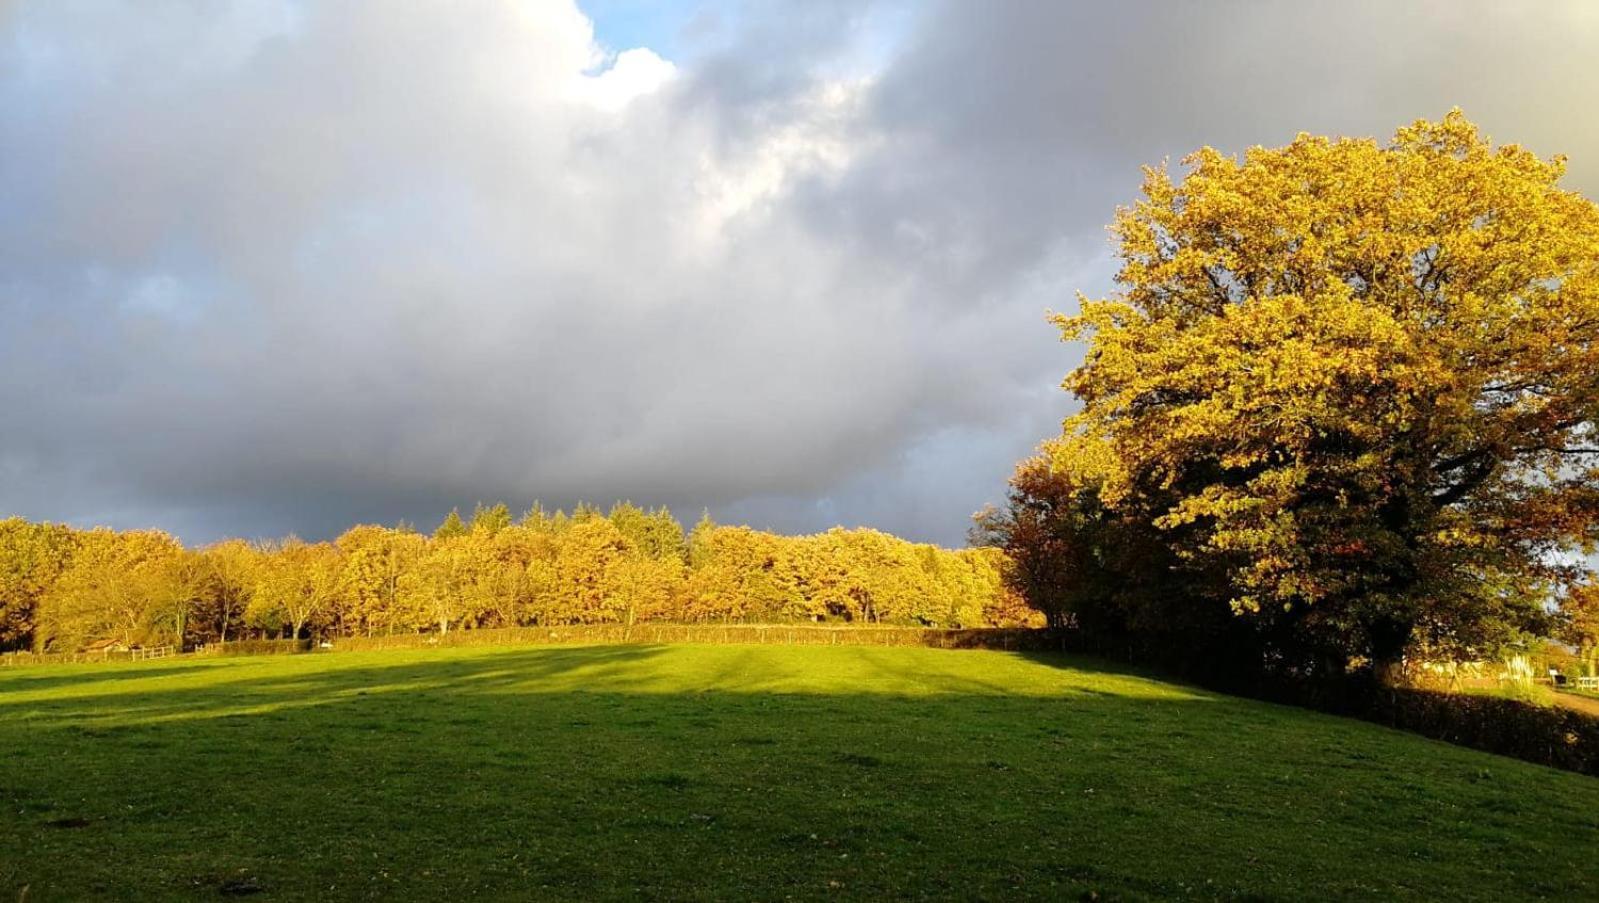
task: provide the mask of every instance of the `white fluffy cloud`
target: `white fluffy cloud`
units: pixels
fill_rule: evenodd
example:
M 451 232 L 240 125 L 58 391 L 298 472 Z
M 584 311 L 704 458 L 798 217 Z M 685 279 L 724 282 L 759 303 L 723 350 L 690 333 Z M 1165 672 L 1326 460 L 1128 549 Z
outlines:
M 596 74 L 580 77 L 578 97 L 599 109 L 614 112 L 625 108 L 633 99 L 656 92 L 676 74 L 676 67 L 647 48 L 633 48 L 619 53 L 606 69 Z

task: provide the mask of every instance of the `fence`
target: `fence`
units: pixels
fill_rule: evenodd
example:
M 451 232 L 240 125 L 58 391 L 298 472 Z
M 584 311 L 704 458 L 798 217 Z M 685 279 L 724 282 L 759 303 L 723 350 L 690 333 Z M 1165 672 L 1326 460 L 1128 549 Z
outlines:
M 143 661 L 171 657 L 179 654 L 179 650 L 173 646 L 161 647 L 55 653 L 14 652 L 0 654 L 0 667 L 16 667 L 67 664 Z

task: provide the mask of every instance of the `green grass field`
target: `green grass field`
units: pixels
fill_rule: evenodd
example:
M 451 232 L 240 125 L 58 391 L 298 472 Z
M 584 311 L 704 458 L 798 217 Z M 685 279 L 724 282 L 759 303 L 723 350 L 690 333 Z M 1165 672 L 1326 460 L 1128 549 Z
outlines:
M 992 652 L 852 647 L 620 646 L 429 650 L 17 669 L 0 675 L 0 893 L 40 900 L 196 898 L 255 891 L 255 899 L 684 898 L 1146 898 L 1591 899 L 1599 895 L 1599 781 L 1459 748 L 1357 722 L 1200 692 L 1074 658 Z

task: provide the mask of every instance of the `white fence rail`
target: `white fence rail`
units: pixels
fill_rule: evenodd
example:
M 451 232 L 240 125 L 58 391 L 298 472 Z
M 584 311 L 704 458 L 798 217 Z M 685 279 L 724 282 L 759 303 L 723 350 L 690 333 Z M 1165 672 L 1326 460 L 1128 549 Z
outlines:
M 117 650 L 102 650 L 61 653 L 42 653 L 22 652 L 0 653 L 0 667 L 7 667 L 123 661 L 141 661 L 163 659 L 178 656 L 182 652 L 175 646 L 165 646 Z

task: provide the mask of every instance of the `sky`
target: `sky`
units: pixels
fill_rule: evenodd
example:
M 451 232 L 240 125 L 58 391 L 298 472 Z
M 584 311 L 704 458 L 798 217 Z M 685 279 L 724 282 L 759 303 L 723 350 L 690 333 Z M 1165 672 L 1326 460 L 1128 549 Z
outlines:
M 231 535 L 328 537 L 357 522 L 434 524 L 452 507 L 504 500 L 514 508 L 621 500 L 792 533 L 866 524 L 917 540 L 961 544 L 973 510 L 1002 499 L 1008 474 L 1073 408 L 1059 382 L 1082 357 L 1044 319 L 1113 289 L 1114 260 L 1104 224 L 1137 193 L 1141 169 L 1209 144 L 1228 152 L 1287 143 L 1299 132 L 1386 137 L 1399 125 L 1460 107 L 1495 139 L 1571 158 L 1565 186 L 1599 199 L 1599 2 L 992 2 L 505 0 L 394 3 L 279 0 L 0 0 L 0 516 L 169 530 L 196 545 Z

